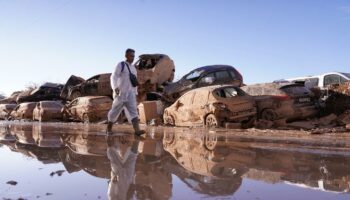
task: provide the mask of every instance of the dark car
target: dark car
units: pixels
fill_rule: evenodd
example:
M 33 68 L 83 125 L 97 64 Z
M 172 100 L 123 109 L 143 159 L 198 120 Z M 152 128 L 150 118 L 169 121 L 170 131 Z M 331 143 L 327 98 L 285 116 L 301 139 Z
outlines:
M 242 86 L 243 82 L 243 78 L 241 74 L 233 67 L 228 65 L 209 65 L 211 66 L 206 66 L 198 68 L 194 70 L 187 74 L 178 81 L 174 83 L 167 85 L 164 89 L 164 94 L 170 101 L 174 101 L 182 95 L 188 91 L 192 89 L 213 85 L 230 84 L 238 87 Z
M 21 93 L 17 98 L 17 103 L 30 102 L 36 102 L 50 100 L 60 100 L 60 94 L 63 87 L 63 85 L 62 84 L 50 83 L 46 83 L 37 88 L 32 90 L 29 90 L 26 92 Z
M 111 87 L 110 80 L 111 73 L 107 73 L 105 74 L 100 74 L 92 77 L 76 85 L 75 86 L 76 81 L 79 82 L 79 77 L 72 76 L 67 82 L 65 86 L 64 85 L 65 90 L 62 91 L 61 96 L 67 100 L 73 100 L 79 97 L 88 96 L 107 96 L 112 97 L 113 92 Z M 78 79 L 75 81 L 71 81 L 71 78 Z
M 284 118 L 289 121 L 296 119 L 303 119 L 315 116 L 318 112 L 316 105 L 316 99 L 312 91 L 311 91 L 302 84 L 290 83 L 267 83 L 263 84 L 258 84 L 246 86 L 242 87 L 243 90 L 254 97 L 256 101 L 258 112 L 258 118 L 272 121 Z

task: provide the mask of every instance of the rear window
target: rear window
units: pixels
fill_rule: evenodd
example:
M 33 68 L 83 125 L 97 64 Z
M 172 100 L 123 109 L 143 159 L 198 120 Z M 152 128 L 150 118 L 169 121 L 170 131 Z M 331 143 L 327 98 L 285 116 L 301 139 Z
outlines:
M 302 95 L 311 94 L 311 91 L 305 87 L 303 86 L 291 86 L 287 87 L 284 87 L 280 89 L 289 95 Z
M 222 98 L 230 98 L 238 96 L 243 96 L 246 94 L 243 91 L 237 88 L 231 87 L 227 87 L 229 88 L 224 88 L 215 90 L 214 93 L 218 96 Z

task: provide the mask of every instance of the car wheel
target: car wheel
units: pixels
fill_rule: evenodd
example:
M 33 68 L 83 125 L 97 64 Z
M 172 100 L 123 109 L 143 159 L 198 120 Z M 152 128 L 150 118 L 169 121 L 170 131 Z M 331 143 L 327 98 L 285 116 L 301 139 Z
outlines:
M 79 97 L 81 97 L 81 92 L 79 91 L 73 91 L 71 95 L 71 100 L 73 100 Z
M 206 149 L 211 151 L 214 150 L 217 144 L 217 137 L 215 133 L 214 134 L 212 133 L 207 133 L 206 135 L 205 133 L 204 140 L 204 145 Z
M 266 109 L 262 111 L 261 115 L 261 119 L 265 120 L 272 121 L 276 120 L 278 116 L 276 112 L 274 110 L 270 109 Z
M 83 115 L 83 122 L 85 123 L 89 123 L 90 121 L 89 117 L 86 113 L 84 114 Z
M 164 132 L 163 144 L 167 146 L 168 146 L 174 143 L 175 140 L 175 136 L 174 132 L 166 132 L 165 134 Z
M 166 115 L 164 118 L 164 124 L 166 125 L 175 126 L 175 122 L 174 118 L 170 115 Z
M 219 122 L 217 118 L 214 114 L 209 114 L 205 119 L 205 125 L 208 127 L 219 127 Z

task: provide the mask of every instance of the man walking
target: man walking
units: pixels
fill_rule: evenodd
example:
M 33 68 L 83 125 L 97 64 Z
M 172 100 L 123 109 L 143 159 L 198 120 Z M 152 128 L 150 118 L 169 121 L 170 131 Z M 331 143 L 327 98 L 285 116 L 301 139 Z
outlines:
M 107 134 L 112 134 L 112 129 L 113 125 L 116 121 L 124 107 L 127 109 L 130 115 L 133 127 L 135 131 L 135 135 L 140 136 L 146 132 L 140 129 L 137 108 L 136 96 L 137 94 L 137 79 L 136 81 L 137 72 L 135 66 L 132 64 L 134 60 L 135 55 L 135 51 L 132 49 L 127 49 L 125 53 L 126 61 L 120 62 L 116 67 L 114 71 L 111 76 L 111 86 L 113 90 L 113 95 L 114 99 L 111 110 L 109 111 L 108 116 Z

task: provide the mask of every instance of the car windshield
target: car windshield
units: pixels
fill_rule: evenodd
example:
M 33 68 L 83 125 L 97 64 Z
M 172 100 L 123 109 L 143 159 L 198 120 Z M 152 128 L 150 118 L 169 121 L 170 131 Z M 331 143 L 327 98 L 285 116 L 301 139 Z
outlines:
M 190 80 L 190 81 L 194 82 L 199 79 L 199 78 L 203 72 L 202 70 L 196 70 L 194 71 L 193 71 L 185 77 L 186 80 Z
M 342 74 L 348 78 L 350 79 L 350 73 L 340 73 Z

